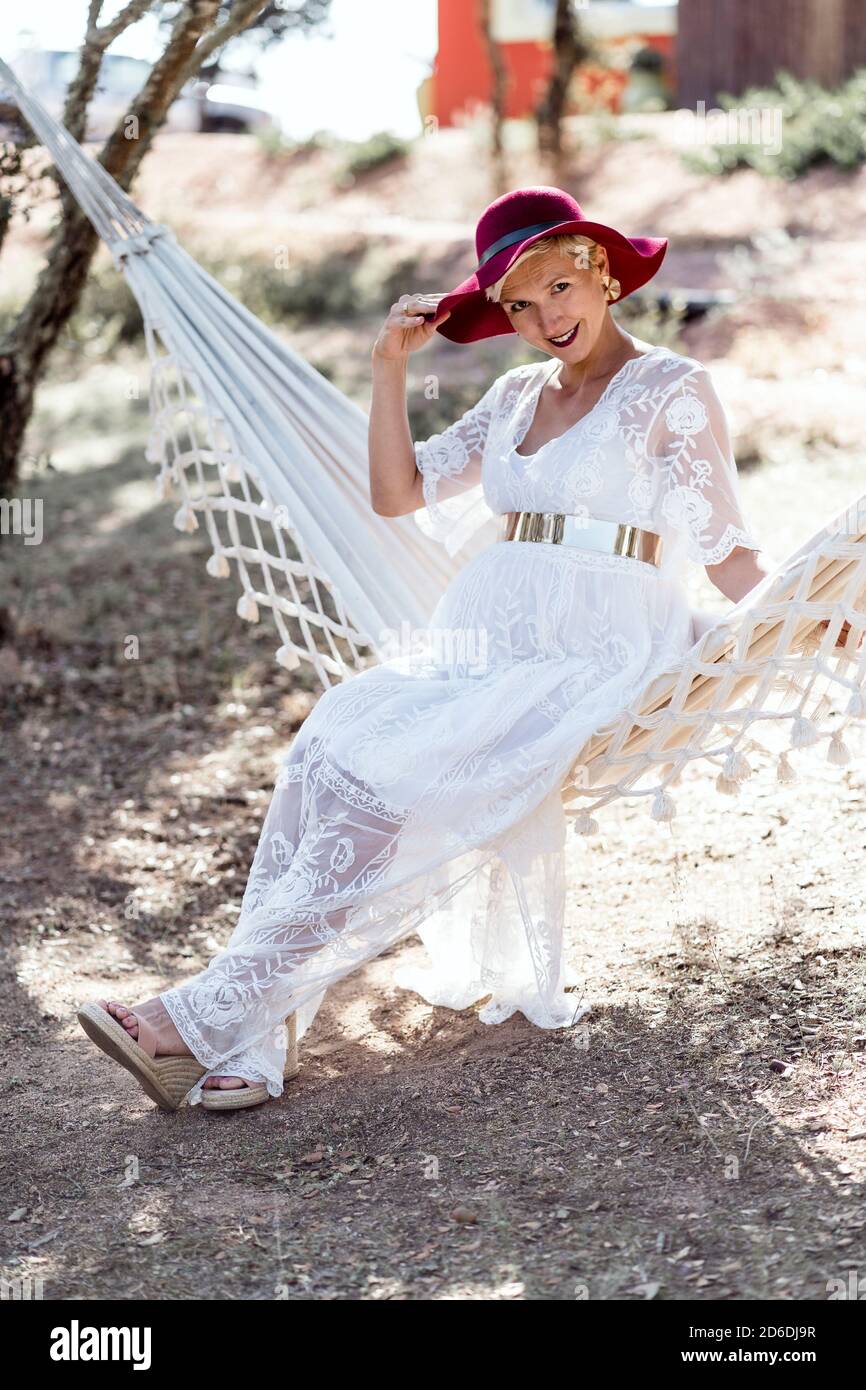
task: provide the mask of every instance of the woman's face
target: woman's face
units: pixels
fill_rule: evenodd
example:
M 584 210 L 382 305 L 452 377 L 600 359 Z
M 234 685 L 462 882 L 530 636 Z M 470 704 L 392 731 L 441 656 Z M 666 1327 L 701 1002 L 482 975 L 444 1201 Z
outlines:
M 570 255 L 552 254 L 520 267 L 504 288 L 500 303 L 515 330 L 530 344 L 566 362 L 578 362 L 588 355 L 599 336 L 608 310 L 606 296 L 599 277 L 608 270 L 606 251 L 599 247 L 597 265 L 580 268 L 581 260 Z

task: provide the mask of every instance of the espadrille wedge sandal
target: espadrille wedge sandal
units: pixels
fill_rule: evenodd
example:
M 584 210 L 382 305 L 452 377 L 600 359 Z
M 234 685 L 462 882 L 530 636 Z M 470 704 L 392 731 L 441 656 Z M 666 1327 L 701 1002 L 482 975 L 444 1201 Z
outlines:
M 159 1020 L 148 1020 L 143 1009 L 132 1010 L 138 1023 L 138 1040 L 134 1039 L 109 1011 L 97 1003 L 85 1003 L 77 1012 L 77 1018 L 83 1030 L 100 1049 L 126 1069 L 139 1083 L 148 1096 L 163 1110 L 174 1111 L 182 1105 L 188 1092 L 207 1070 L 196 1058 L 190 1055 L 156 1055 L 159 1038 Z
M 247 1085 L 234 1089 L 202 1088 L 201 1095 L 201 1105 L 203 1109 L 210 1110 L 230 1111 L 260 1105 L 270 1098 L 266 1085 L 262 1083 L 251 1086 Z M 299 1072 L 297 1042 L 296 1017 L 293 1012 L 286 1020 L 288 1035 L 288 1042 L 283 1077 L 288 1080 Z

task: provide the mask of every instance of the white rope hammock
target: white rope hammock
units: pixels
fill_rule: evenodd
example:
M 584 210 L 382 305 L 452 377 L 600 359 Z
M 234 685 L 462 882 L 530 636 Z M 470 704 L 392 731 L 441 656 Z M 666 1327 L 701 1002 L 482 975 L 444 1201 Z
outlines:
M 151 371 L 151 433 L 145 456 L 158 467 L 158 495 L 177 499 L 174 524 L 184 532 L 206 527 L 212 550 L 206 566 L 211 577 L 240 579 L 237 613 L 246 621 L 258 622 L 262 606 L 269 608 L 280 639 L 275 659 L 289 670 L 307 660 L 324 688 L 381 659 L 395 631 L 425 625 L 438 599 L 459 568 L 492 539 L 486 526 L 469 537 L 458 558 L 424 536 L 412 516 L 391 519 L 375 515 L 369 501 L 366 414 L 240 305 L 178 245 L 168 226 L 151 222 L 0 61 L 0 74 L 17 95 L 21 110 L 125 276 L 142 310 Z M 824 525 L 702 636 L 677 669 L 657 678 L 638 701 L 579 750 L 563 788 L 563 807 L 583 834 L 599 830 L 591 812 L 622 796 L 652 796 L 651 816 L 669 822 L 676 811 L 668 786 L 680 780 L 685 764 L 698 757 L 721 765 L 716 788 L 732 795 L 753 770 L 745 753 L 776 754 L 779 781 L 797 778 L 787 751 L 827 741 L 827 761 L 841 766 L 851 758 L 842 736 L 848 722 L 866 716 L 866 643 L 856 651 L 866 625 L 866 501 L 865 494 Z M 749 732 L 755 721 L 788 734 L 788 746 L 770 750 Z M 844 619 L 851 625 L 844 648 L 835 646 Z

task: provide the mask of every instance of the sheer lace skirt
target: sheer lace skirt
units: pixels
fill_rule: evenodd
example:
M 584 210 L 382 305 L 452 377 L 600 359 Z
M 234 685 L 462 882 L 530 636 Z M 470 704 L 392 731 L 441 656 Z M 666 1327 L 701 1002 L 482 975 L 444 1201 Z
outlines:
M 416 931 L 427 949 L 427 968 L 402 967 L 394 979 L 432 1003 L 459 1009 L 480 1002 L 481 1021 L 495 1024 L 519 1010 L 539 1027 L 567 1027 L 576 1017 L 578 983 L 563 954 L 565 820 L 560 793 L 563 777 L 586 738 L 626 705 L 649 676 L 690 644 L 690 613 L 683 595 L 666 590 L 650 566 L 616 557 L 566 558 L 561 549 L 502 542 L 466 566 L 440 601 L 421 649 L 382 663 L 325 692 L 299 731 L 280 768 L 231 940 L 196 977 L 160 996 L 188 1046 L 208 1070 L 265 1081 L 274 1096 L 282 1091 L 287 1016 L 294 1012 L 300 1037 L 312 1022 L 329 985 Z M 452 637 L 472 625 L 484 642 L 437 649 L 429 641 L 437 625 Z

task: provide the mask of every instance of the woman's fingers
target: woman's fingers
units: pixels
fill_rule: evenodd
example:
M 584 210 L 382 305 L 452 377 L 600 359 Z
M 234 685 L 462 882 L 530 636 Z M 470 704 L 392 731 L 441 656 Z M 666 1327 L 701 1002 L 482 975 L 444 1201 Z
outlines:
M 424 304 L 419 296 L 407 296 L 402 297 L 392 305 L 389 315 L 391 322 L 416 325 L 426 322 L 423 310 L 430 307 Z
M 438 305 L 444 294 L 401 294 L 391 306 L 374 349 L 383 357 L 401 357 L 422 348 L 429 340 L 436 327 L 448 317 L 450 313 L 438 314 Z
M 444 294 L 403 294 L 392 306 L 392 310 L 400 313 L 431 312 L 445 296 Z

